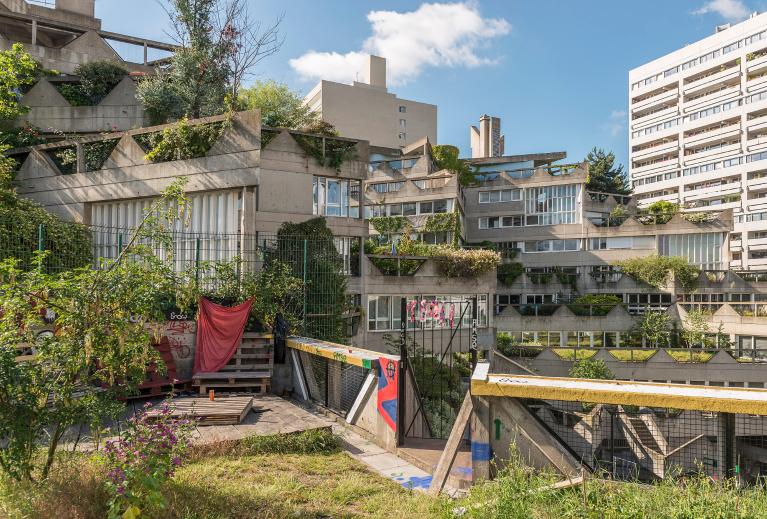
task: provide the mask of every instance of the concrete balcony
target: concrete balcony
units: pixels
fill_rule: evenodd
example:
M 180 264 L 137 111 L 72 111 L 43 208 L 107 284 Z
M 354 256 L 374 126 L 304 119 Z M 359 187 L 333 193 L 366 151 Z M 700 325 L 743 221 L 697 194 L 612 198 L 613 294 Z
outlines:
M 757 259 L 753 258 L 749 258 L 748 261 L 748 265 L 749 269 L 754 268 L 759 268 L 763 269 L 763 268 L 767 267 L 767 258 L 761 258 Z M 732 261 L 731 264 L 732 266 Z
M 767 210 L 767 198 L 757 198 L 753 199 L 747 200 L 746 199 L 745 204 L 747 211 L 752 212 L 759 212 Z
M 665 92 L 662 92 L 648 99 L 636 103 L 631 106 L 631 112 L 633 113 L 653 107 L 658 104 L 671 101 L 678 97 L 678 87 L 674 87 L 673 89 Z
M 726 81 L 738 78 L 740 74 L 740 68 L 736 66 L 700 79 L 684 85 L 683 96 L 688 96 Z
M 746 121 L 745 125 L 747 132 L 753 132 L 758 130 L 767 129 L 767 115 L 762 115 L 764 116 L 757 117 Z
M 678 192 L 673 194 L 664 195 L 643 199 L 637 203 L 643 207 L 645 207 L 659 201 L 666 201 L 674 203 L 679 203 L 679 196 Z
M 745 62 L 746 69 L 746 73 L 754 73 L 767 68 L 767 54 L 756 59 Z
M 680 76 L 681 75 L 677 74 L 666 78 L 662 77 L 648 85 L 642 85 L 632 90 L 629 84 L 629 98 L 637 97 L 648 93 L 663 87 L 670 87 L 675 84 L 678 85 Z
M 631 125 L 633 130 L 639 129 L 639 127 L 650 125 L 679 114 L 679 107 L 675 105 L 649 114 L 645 114 L 635 118 L 632 118 Z
M 741 269 L 742 267 L 742 261 L 740 260 L 731 260 L 730 263 L 730 268 L 733 269 Z
M 767 175 L 766 177 L 756 178 L 747 180 L 746 184 L 748 191 L 758 191 L 762 190 L 767 189 Z
M 630 146 L 637 146 L 645 144 L 649 142 L 673 136 L 678 134 L 681 128 L 680 124 L 669 128 L 665 128 L 653 133 L 636 137 L 632 137 L 630 141 Z M 637 129 L 632 127 L 632 131 Z
M 739 209 L 741 206 L 741 200 L 738 200 L 730 202 L 713 205 L 701 206 L 695 206 L 690 209 L 699 210 L 722 211 L 729 209 Z M 692 203 L 696 203 L 693 200 Z
M 754 239 L 747 239 L 748 246 L 750 250 L 767 250 L 767 238 L 758 238 Z
M 767 86 L 767 75 L 749 80 L 746 84 L 746 93 L 751 93 L 763 89 L 766 84 Z
M 710 161 L 718 158 L 722 158 L 739 154 L 741 151 L 741 147 L 740 142 L 724 146 L 684 156 L 683 165 L 688 166 Z
M 691 100 L 685 102 L 682 111 L 686 114 L 694 112 L 712 104 L 720 103 L 737 97 L 741 94 L 740 85 L 738 84 L 723 90 L 714 91 L 701 97 Z
M 632 175 L 642 175 L 651 173 L 658 173 L 672 171 L 679 167 L 679 158 L 673 158 L 668 160 L 662 161 L 647 165 L 632 168 Z
M 695 145 L 695 146 L 707 143 L 707 142 L 722 139 L 728 139 L 737 137 L 740 133 L 740 125 L 738 123 L 724 127 L 716 128 L 694 135 L 688 137 L 684 137 L 684 145 L 687 146 Z
M 731 251 L 742 251 L 743 247 L 742 244 L 742 240 L 738 239 L 739 240 L 731 240 L 729 243 L 729 247 Z
M 682 195 L 685 202 L 698 200 L 702 200 L 730 195 L 735 195 L 741 192 L 740 182 L 735 183 L 687 191 Z
M 653 147 L 634 152 L 631 154 L 632 160 L 637 161 L 644 160 L 648 160 L 658 156 L 668 155 L 679 150 L 679 144 L 677 140 L 670 142 L 661 143 Z
M 763 134 L 756 137 L 747 140 L 746 145 L 746 150 L 749 152 L 753 152 L 761 150 L 767 147 L 767 134 Z

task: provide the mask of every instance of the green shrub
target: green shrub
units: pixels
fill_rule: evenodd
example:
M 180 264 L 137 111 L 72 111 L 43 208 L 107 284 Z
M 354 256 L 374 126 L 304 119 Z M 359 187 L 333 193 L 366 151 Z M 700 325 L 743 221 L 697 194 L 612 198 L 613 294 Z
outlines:
M 614 379 L 614 375 L 602 359 L 582 359 L 576 361 L 570 370 L 569 375 L 574 378 L 610 380 Z
M 375 231 L 382 235 L 388 235 L 400 233 L 409 223 L 409 221 L 406 217 L 400 216 L 383 216 L 381 217 L 373 217 L 368 220 Z
M 497 252 L 479 249 L 454 249 L 449 247 L 439 246 L 434 249 L 432 257 L 436 264 L 438 272 L 445 277 L 475 278 L 493 271 L 500 264 L 500 256 Z
M 340 451 L 340 440 L 327 428 L 318 428 L 290 434 L 282 433 L 266 436 L 250 436 L 240 440 L 234 451 L 241 456 L 246 456 L 270 454 L 332 454 Z
M 357 155 L 356 146 L 356 142 L 329 138 L 323 135 L 309 135 L 293 134 L 294 138 L 304 151 L 308 155 L 314 158 L 321 166 L 340 170 L 341 166 L 346 162 L 354 159 Z
M 664 224 L 671 220 L 672 217 L 679 212 L 679 205 L 671 202 L 661 200 L 654 203 L 647 207 L 645 214 L 638 218 L 641 223 L 648 224 Z
M 186 118 L 182 118 L 179 122 L 166 128 L 161 132 L 142 134 L 135 136 L 138 143 L 147 150 L 145 160 L 155 163 L 204 157 L 222 135 L 226 126 L 224 122 L 203 124 L 191 126 Z
M 447 170 L 458 176 L 459 185 L 468 186 L 476 184 L 476 179 L 469 164 L 459 158 L 460 151 L 457 146 L 449 145 L 436 145 L 432 147 L 432 151 L 434 162 L 438 170 Z
M 123 78 L 128 75 L 128 71 L 122 66 L 110 61 L 99 61 L 80 65 L 75 69 L 75 73 L 79 78 L 79 82 L 64 82 L 56 83 L 55 87 L 72 106 L 93 106 L 99 104 Z
M 616 306 L 622 304 L 622 299 L 612 294 L 588 294 L 579 297 L 573 303 L 567 306 L 577 315 L 586 316 L 592 315 L 595 316 L 602 316 L 606 315 Z
M 497 266 L 497 277 L 500 282 L 509 287 L 520 275 L 524 273 L 524 268 L 521 263 L 515 262 L 510 263 L 504 263 Z
M 680 284 L 682 289 L 686 291 L 692 291 L 696 288 L 700 270 L 695 266 L 690 264 L 686 258 L 677 256 L 662 256 L 653 255 L 644 257 L 633 258 L 616 263 L 625 274 L 656 288 L 661 287 L 669 281 L 669 275 L 673 273 L 676 279 Z

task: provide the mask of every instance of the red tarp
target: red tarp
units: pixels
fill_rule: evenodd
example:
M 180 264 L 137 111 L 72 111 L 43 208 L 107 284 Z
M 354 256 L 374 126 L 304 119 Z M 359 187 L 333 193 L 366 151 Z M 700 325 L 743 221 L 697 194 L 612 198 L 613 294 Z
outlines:
M 199 307 L 195 357 L 193 374 L 217 372 L 226 365 L 233 355 L 240 343 L 253 301 L 250 299 L 239 305 L 232 307 L 225 307 L 202 298 L 199 301 Z

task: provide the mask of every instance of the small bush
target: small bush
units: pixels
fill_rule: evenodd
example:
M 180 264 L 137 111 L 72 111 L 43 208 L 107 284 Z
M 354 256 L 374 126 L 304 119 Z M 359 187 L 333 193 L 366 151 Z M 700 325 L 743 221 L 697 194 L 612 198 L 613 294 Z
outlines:
M 494 251 L 473 249 L 455 249 L 447 247 L 438 247 L 432 256 L 436 264 L 440 274 L 450 278 L 455 277 L 475 278 L 493 271 L 500 264 L 500 254 Z
M 606 315 L 616 306 L 622 304 L 622 298 L 611 294 L 588 294 L 580 297 L 573 302 L 573 304 L 568 305 L 571 311 L 577 315 L 584 316 L 602 316 Z
M 268 436 L 251 436 L 241 440 L 235 451 L 240 455 L 287 454 L 333 454 L 340 451 L 340 440 L 329 429 L 321 428 L 293 434 L 279 434 Z
M 156 163 L 204 157 L 220 137 L 225 129 L 224 123 L 211 123 L 192 126 L 184 117 L 177 124 L 165 128 L 162 132 L 143 134 L 135 137 L 137 141 L 148 150 L 145 156 L 145 160 Z
M 115 63 L 107 61 L 100 61 L 79 65 L 74 73 L 79 77 L 79 82 L 73 82 L 57 83 L 55 86 L 66 100 L 73 106 L 93 106 L 99 104 L 128 73 L 126 69 Z
M 633 258 L 621 262 L 617 264 L 625 274 L 656 288 L 660 287 L 668 282 L 670 274 L 674 274 L 682 289 L 686 291 L 691 291 L 695 289 L 700 272 L 699 268 L 690 264 L 686 258 L 677 256 L 673 257 L 652 255 L 647 257 Z
M 589 359 L 576 360 L 569 373 L 570 377 L 577 378 L 593 379 L 610 380 L 614 379 L 614 375 L 602 359 L 595 360 Z
M 497 270 L 497 279 L 503 284 L 508 286 L 512 284 L 520 275 L 524 273 L 524 268 L 521 263 L 515 262 L 510 263 L 506 263 L 498 265 Z

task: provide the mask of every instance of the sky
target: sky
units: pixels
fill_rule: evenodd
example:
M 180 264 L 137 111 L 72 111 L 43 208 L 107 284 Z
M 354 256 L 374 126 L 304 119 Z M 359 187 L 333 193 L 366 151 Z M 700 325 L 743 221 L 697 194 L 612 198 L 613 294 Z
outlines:
M 306 94 L 320 77 L 351 83 L 361 56 L 371 52 L 388 58 L 389 90 L 400 97 L 438 105 L 438 143 L 459 145 L 463 156 L 469 155 L 469 124 L 476 124 L 482 113 L 501 117 L 507 154 L 566 151 L 571 162 L 580 161 L 594 146 L 614 151 L 618 161 L 626 165 L 628 156 L 627 111 L 629 70 L 713 33 L 716 25 L 743 20 L 750 12 L 767 10 L 767 0 L 469 0 L 460 2 L 301 0 L 248 0 L 251 16 L 267 26 L 282 15 L 281 31 L 285 39 L 279 52 L 261 62 L 253 80 L 274 79 Z M 102 19 L 103 29 L 168 42 L 168 18 L 158 0 L 96 0 L 96 15 Z M 124 56 L 139 61 L 143 51 Z

